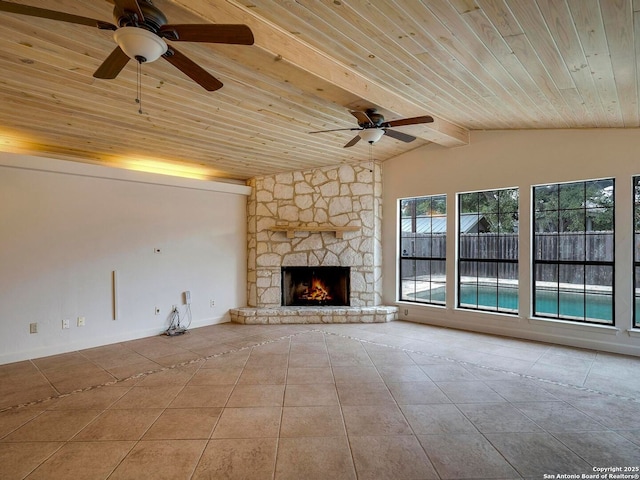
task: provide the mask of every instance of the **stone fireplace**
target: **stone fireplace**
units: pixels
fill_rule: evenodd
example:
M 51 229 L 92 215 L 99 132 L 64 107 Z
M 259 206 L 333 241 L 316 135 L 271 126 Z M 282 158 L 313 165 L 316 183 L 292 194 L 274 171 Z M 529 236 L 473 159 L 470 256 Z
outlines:
M 381 307 L 381 204 L 382 186 L 380 165 L 374 162 L 330 167 L 254 178 L 247 183 L 253 188 L 247 204 L 248 222 L 248 239 L 247 308 L 231 310 L 231 319 L 243 323 L 293 323 L 363 321 L 389 321 L 397 317 L 397 307 Z M 345 305 L 313 304 L 292 306 L 283 304 L 283 300 L 290 292 L 283 292 L 283 274 L 289 267 L 335 267 L 348 270 L 346 300 Z

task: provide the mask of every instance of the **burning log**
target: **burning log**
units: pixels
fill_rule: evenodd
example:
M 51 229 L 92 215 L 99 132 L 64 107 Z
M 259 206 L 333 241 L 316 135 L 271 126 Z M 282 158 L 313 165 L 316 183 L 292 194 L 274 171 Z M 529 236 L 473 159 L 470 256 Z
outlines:
M 312 281 L 311 287 L 306 290 L 300 296 L 301 300 L 316 301 L 327 301 L 332 300 L 332 296 L 326 287 L 319 279 L 313 278 Z

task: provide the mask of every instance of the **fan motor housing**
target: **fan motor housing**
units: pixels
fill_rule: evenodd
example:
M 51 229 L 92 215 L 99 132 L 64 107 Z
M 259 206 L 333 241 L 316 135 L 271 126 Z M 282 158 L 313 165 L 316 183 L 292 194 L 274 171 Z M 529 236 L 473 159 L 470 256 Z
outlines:
M 384 121 L 385 120 L 383 115 L 379 113 L 377 113 L 375 109 L 367 109 L 366 112 L 365 112 L 371 121 L 371 125 L 375 127 L 380 127 Z
M 132 12 L 121 10 L 116 6 L 113 13 L 115 19 L 119 27 L 123 27 L 127 26 L 144 28 L 152 32 L 157 34 L 161 26 L 165 25 L 168 21 L 163 12 L 153 5 L 150 0 L 139 0 L 138 4 L 144 16 L 144 21 L 140 22 L 136 15 Z

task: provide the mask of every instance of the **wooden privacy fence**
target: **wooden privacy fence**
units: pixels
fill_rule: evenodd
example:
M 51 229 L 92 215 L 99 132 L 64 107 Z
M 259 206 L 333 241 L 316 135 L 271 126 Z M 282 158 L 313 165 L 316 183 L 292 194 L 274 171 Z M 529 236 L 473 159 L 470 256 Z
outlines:
M 518 279 L 517 262 L 519 245 L 518 234 L 480 233 L 482 234 L 461 234 L 459 243 L 460 275 L 487 278 Z M 601 232 L 563 232 L 537 233 L 533 253 L 535 260 L 549 261 L 613 262 L 614 240 L 613 232 L 603 231 Z M 445 261 L 420 260 L 432 258 L 445 258 L 446 246 L 446 234 L 404 234 L 401 240 L 401 257 L 414 257 L 402 262 L 402 278 L 427 275 L 445 275 Z M 559 272 L 555 265 L 540 265 L 536 274 L 537 280 L 542 281 L 599 285 L 612 285 L 613 275 L 613 268 L 609 266 L 591 265 L 562 265 Z M 482 262 L 488 259 L 492 262 Z

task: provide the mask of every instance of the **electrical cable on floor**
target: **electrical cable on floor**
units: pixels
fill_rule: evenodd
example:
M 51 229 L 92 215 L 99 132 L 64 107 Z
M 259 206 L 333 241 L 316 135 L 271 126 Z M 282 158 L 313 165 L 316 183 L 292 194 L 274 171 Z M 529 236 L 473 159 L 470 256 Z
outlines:
M 191 324 L 192 318 L 190 304 L 186 304 L 185 314 L 188 319 L 188 323 L 186 326 L 182 326 L 180 322 L 180 314 L 178 306 L 174 306 L 170 316 L 170 324 L 164 334 L 168 336 L 175 336 L 180 335 L 186 333 Z

